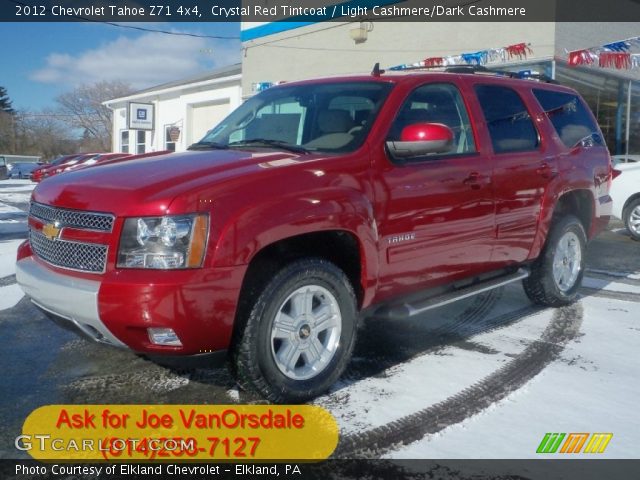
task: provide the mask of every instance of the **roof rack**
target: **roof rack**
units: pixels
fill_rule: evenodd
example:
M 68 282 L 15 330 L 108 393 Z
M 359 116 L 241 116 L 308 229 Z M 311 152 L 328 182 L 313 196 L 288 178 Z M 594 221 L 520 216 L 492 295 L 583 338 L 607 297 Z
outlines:
M 476 73 L 493 75 L 519 79 L 530 79 L 548 83 L 558 84 L 557 81 L 546 75 L 530 70 L 524 70 L 517 72 L 499 70 L 488 68 L 482 65 L 462 65 L 440 66 L 408 66 L 397 70 L 400 71 L 428 70 L 440 70 L 448 73 L 467 74 L 476 74 Z

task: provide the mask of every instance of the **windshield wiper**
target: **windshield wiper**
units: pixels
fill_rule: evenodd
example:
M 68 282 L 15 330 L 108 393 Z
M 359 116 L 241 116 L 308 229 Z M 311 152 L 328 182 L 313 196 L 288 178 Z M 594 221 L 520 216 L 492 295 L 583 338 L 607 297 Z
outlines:
M 217 149 L 227 149 L 228 147 L 227 145 L 214 142 L 201 141 L 193 144 L 188 147 L 187 150 L 196 150 Z
M 264 146 L 282 149 L 285 150 L 296 153 L 300 153 L 307 154 L 311 152 L 302 146 L 292 145 L 284 141 L 271 139 L 256 138 L 254 139 L 249 139 L 232 142 L 227 145 L 230 147 L 255 146 Z

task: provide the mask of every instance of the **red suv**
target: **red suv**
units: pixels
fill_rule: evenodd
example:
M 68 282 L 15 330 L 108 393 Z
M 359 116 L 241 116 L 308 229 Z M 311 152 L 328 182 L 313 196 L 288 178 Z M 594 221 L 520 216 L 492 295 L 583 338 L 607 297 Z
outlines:
M 303 401 L 324 392 L 340 375 L 352 354 L 358 316 L 408 317 L 473 294 L 520 280 L 532 302 L 556 307 L 574 301 L 584 273 L 586 243 L 607 225 L 611 206 L 609 191 L 612 173 L 609 155 L 593 115 L 575 91 L 555 84 L 483 74 L 431 72 L 384 74 L 375 69 L 373 74 L 281 84 L 252 97 L 186 152 L 102 165 L 51 178 L 34 189 L 29 218 L 29 238 L 18 251 L 17 280 L 36 306 L 95 340 L 149 355 L 228 355 L 241 385 L 274 401 Z

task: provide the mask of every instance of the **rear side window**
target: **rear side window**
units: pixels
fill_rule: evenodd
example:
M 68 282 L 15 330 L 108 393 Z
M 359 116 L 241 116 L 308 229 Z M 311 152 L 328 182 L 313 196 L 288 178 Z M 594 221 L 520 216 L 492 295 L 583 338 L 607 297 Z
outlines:
M 507 87 L 488 85 L 477 85 L 475 90 L 486 120 L 493 147 L 494 153 L 503 153 L 535 150 L 539 143 L 538 135 L 528 111 L 520 96 L 513 90 Z
M 549 119 L 564 145 L 568 147 L 573 147 L 586 139 L 591 139 L 591 141 L 599 145 L 603 145 L 603 141 L 599 132 L 598 128 L 581 100 L 575 95 L 567 93 L 537 89 L 532 91 Z

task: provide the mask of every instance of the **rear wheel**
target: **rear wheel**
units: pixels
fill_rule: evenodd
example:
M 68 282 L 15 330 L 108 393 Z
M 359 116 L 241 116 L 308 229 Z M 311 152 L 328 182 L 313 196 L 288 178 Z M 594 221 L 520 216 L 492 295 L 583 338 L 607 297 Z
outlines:
M 640 240 L 640 198 L 633 201 L 625 208 L 624 215 L 624 223 L 632 238 L 636 240 Z
M 560 306 L 568 304 L 575 300 L 582 281 L 585 265 L 586 234 L 580 221 L 574 215 L 568 215 L 556 221 L 550 231 L 544 248 L 540 256 L 532 266 L 530 276 L 523 281 L 525 291 L 529 298 L 535 303 L 547 306 Z
M 281 269 L 265 287 L 252 306 L 245 328 L 234 349 L 234 366 L 239 383 L 246 389 L 258 393 L 273 402 L 303 402 L 324 392 L 334 383 L 343 371 L 349 360 L 355 339 L 356 319 L 356 301 L 352 286 L 344 273 L 333 264 L 321 259 L 304 259 L 296 261 Z

